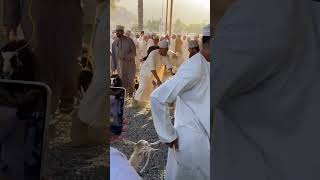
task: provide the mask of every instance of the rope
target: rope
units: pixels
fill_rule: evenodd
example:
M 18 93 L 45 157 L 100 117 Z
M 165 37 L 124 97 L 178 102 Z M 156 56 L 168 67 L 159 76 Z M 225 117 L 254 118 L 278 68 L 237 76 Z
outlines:
M 18 49 L 14 52 L 14 56 L 16 56 L 18 63 L 20 63 L 21 66 L 21 62 L 18 55 L 18 52 L 22 50 L 30 45 L 34 38 L 34 33 L 35 25 L 32 14 L 32 8 L 33 0 L 30 0 L 29 8 L 28 11 L 28 15 L 30 19 L 32 26 L 32 30 L 31 37 L 27 43 L 25 45 Z
M 100 22 L 100 18 L 106 7 L 106 3 L 100 3 L 102 4 L 98 4 L 96 8 L 96 15 L 94 25 L 92 28 L 90 42 L 88 50 L 89 50 L 89 57 L 87 62 L 87 66 L 90 61 L 93 67 L 93 69 L 95 68 L 95 64 L 93 60 L 94 58 L 94 44 L 96 36 L 96 31 Z
M 141 169 L 139 173 L 141 173 L 142 174 L 149 163 L 151 152 L 151 150 L 148 150 L 147 153 L 148 153 L 147 160 L 145 164 L 142 169 Z
M 30 0 L 29 8 L 28 12 L 28 16 L 29 16 L 32 26 L 32 32 L 30 40 L 23 46 L 15 51 L 16 54 L 18 54 L 18 52 L 30 45 L 34 38 L 34 33 L 35 25 L 32 14 L 32 10 L 33 0 Z

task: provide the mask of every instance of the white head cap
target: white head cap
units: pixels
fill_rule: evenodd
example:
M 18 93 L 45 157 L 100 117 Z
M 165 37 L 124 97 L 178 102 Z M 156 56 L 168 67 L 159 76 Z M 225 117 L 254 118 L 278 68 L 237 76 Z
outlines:
M 159 36 L 155 35 L 154 34 L 152 38 L 154 39 L 152 40 L 159 40 L 160 39 Z
M 199 47 L 198 41 L 194 40 L 191 40 L 189 43 L 189 49 Z
M 116 28 L 116 30 L 122 30 L 123 31 L 124 30 L 124 26 L 120 25 L 117 25 Z
M 210 36 L 210 24 L 209 24 L 203 28 L 203 36 Z
M 163 40 L 159 43 L 159 47 L 162 48 L 168 48 L 169 47 L 169 43 L 167 41 Z
M 128 29 L 125 33 L 126 35 L 131 36 L 131 31 L 129 30 Z

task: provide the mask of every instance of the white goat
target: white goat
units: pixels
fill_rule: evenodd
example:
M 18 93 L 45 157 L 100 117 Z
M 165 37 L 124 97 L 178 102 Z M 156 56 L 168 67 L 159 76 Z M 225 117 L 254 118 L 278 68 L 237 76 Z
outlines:
M 126 143 L 132 145 L 134 145 L 134 150 L 130 157 L 129 161 L 134 168 L 138 171 L 138 169 L 143 159 L 147 156 L 147 160 L 145 164 L 141 170 L 139 172 L 140 174 L 143 173 L 149 162 L 151 152 L 156 151 L 158 150 L 151 147 L 157 145 L 161 142 L 159 141 L 153 143 L 149 143 L 148 141 L 143 140 L 139 140 L 137 143 L 130 141 L 127 140 Z

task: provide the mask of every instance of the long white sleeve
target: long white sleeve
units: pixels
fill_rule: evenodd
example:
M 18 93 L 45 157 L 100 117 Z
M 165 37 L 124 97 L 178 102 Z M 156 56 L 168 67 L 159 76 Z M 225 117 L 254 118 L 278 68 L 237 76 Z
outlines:
M 111 147 L 110 148 L 110 180 L 142 180 L 135 170 L 131 165 L 125 155 L 116 149 Z
M 165 143 L 169 143 L 176 139 L 177 135 L 173 125 L 170 118 L 168 108 L 168 103 L 171 103 L 175 101 L 179 95 L 192 88 L 197 82 L 201 76 L 201 73 L 194 68 L 192 62 L 181 67 L 181 68 L 176 75 L 171 78 L 173 79 L 168 80 L 158 88 L 151 94 L 151 109 L 155 128 L 159 137 L 160 141 Z

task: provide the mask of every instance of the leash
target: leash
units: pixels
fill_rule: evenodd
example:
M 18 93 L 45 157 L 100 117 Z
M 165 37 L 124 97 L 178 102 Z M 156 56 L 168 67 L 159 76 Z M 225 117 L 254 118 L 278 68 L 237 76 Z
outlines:
M 16 54 L 18 54 L 18 52 L 27 47 L 30 45 L 34 38 L 34 33 L 35 25 L 34 20 L 32 14 L 32 10 L 33 0 L 28 1 L 30 2 L 29 6 L 28 15 L 30 19 L 32 26 L 32 30 L 31 37 L 27 43 L 23 46 L 15 51 Z

